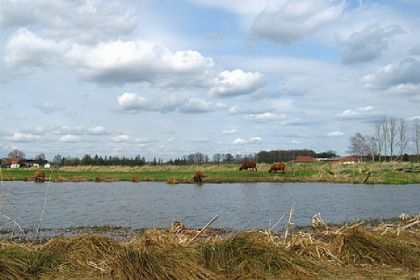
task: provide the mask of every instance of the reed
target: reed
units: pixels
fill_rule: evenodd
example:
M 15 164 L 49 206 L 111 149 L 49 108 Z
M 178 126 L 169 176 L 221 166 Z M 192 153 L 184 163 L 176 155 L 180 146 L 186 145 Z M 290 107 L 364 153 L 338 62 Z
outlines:
M 168 229 L 151 229 L 139 232 L 137 236 L 124 242 L 101 234 L 83 234 L 67 237 L 54 237 L 42 245 L 28 242 L 15 243 L 6 239 L 0 240 L 0 279 L 198 279 L 383 279 L 417 279 L 420 273 L 420 220 L 417 216 L 411 219 L 390 224 L 381 223 L 374 227 L 360 223 L 338 227 L 329 225 L 327 230 L 302 230 L 291 232 L 286 239 L 284 233 L 265 230 L 241 231 L 220 235 L 220 231 L 208 227 L 200 238 L 195 238 L 200 231 L 183 226 L 181 230 L 172 231 Z

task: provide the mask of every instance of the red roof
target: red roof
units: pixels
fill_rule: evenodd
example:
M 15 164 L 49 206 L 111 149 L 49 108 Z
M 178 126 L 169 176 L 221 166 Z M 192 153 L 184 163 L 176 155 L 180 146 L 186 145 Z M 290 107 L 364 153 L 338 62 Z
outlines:
M 22 159 L 18 158 L 3 158 L 3 162 L 4 161 L 9 164 L 17 163 Z
M 316 162 L 316 159 L 314 157 L 310 156 L 300 156 L 296 157 L 296 158 L 294 162 L 297 163 L 311 163 Z

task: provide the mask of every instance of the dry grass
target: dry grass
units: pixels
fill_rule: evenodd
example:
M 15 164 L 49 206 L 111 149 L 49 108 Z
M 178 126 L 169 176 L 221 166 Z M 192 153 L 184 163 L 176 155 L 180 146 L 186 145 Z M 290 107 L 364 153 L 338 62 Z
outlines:
M 85 234 L 68 237 L 55 237 L 44 244 L 22 243 L 14 243 L 8 240 L 0 240 L 0 279 L 7 279 L 242 279 L 417 279 L 420 275 L 420 229 L 418 216 L 415 220 L 410 220 L 393 225 L 383 224 L 368 229 L 361 224 L 333 228 L 329 227 L 325 230 L 309 230 L 291 233 L 286 239 L 284 233 L 276 233 L 269 230 L 244 231 L 227 233 L 223 231 L 208 228 L 195 240 L 198 230 L 189 228 L 179 222 L 168 229 L 154 229 L 138 232 L 138 236 L 128 241 L 123 241 L 97 234 Z

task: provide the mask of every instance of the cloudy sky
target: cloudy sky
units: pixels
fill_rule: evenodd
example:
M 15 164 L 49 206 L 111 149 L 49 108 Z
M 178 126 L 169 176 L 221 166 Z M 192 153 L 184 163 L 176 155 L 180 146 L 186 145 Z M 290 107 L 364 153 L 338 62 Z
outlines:
M 247 154 L 264 150 L 291 149 L 313 149 L 316 153 L 331 150 L 346 156 L 350 137 L 356 133 L 373 134 L 373 123 L 383 115 L 406 119 L 409 123 L 420 114 L 420 0 L 345 1 L 319 0 L 304 1 L 300 0 L 121 0 L 0 0 L 0 121 L 0 158 L 15 149 L 21 150 L 29 159 L 43 152 L 49 160 L 56 155 L 80 157 L 86 154 L 94 155 L 143 156 L 148 160 L 158 157 L 167 160 L 198 152 L 211 156 L 216 153 Z

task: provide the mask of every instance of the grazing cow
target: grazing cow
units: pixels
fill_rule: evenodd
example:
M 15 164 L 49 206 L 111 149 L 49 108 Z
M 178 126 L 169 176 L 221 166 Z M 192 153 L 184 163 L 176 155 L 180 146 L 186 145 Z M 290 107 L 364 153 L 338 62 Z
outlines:
M 284 163 L 275 163 L 270 167 L 269 172 L 269 173 L 274 172 L 278 173 L 276 172 L 279 170 L 281 170 L 284 174 L 286 166 Z
M 194 177 L 193 178 L 193 179 L 195 183 L 199 183 L 203 182 L 203 178 L 204 176 L 202 172 L 201 171 L 197 171 Z
M 256 161 L 248 161 L 244 163 L 243 163 L 239 169 L 241 171 L 245 169 L 246 170 L 248 170 L 250 168 L 253 170 L 257 171 Z
M 34 178 L 35 182 L 44 182 L 45 180 L 45 173 L 42 171 L 38 171 L 34 173 Z

